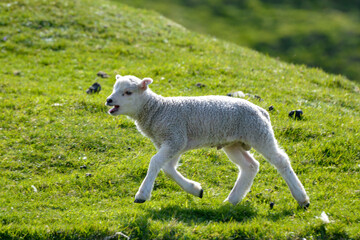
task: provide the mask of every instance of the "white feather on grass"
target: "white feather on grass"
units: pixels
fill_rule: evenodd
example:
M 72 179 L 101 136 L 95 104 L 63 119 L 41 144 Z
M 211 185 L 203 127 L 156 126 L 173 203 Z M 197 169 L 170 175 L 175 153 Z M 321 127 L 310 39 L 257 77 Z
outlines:
M 38 192 L 37 188 L 33 185 L 31 185 L 32 188 L 34 192 Z
M 329 216 L 328 218 L 327 214 L 323 211 L 319 217 L 315 217 L 318 218 L 324 222 L 322 223 L 330 223 Z

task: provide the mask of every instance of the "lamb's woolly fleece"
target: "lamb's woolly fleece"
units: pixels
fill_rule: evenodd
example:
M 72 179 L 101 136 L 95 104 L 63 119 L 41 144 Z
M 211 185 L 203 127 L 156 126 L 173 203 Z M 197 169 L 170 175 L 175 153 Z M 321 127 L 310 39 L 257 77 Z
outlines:
M 273 141 L 273 133 L 268 114 L 265 110 L 245 100 L 223 96 L 183 97 L 163 97 L 153 93 L 149 88 L 144 95 L 144 103 L 142 108 L 134 118 L 140 131 L 151 139 L 158 148 L 165 142 L 178 150 L 185 151 L 191 149 L 203 147 L 221 147 L 235 143 L 245 143 L 244 147 L 249 151 L 251 145 L 256 149 L 258 145 L 263 145 L 264 141 Z

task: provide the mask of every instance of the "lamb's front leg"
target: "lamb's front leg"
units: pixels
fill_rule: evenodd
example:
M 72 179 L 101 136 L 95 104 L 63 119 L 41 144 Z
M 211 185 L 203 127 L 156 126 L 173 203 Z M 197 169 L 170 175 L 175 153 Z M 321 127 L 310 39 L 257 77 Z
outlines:
M 176 170 L 176 166 L 178 161 L 179 161 L 179 157 L 174 159 L 164 164 L 163 169 L 166 175 L 173 179 L 182 189 L 191 194 L 198 197 L 202 198 L 203 196 L 203 191 L 201 186 L 200 183 L 190 180 L 186 178 L 180 173 Z
M 142 203 L 150 199 L 155 180 L 159 172 L 165 163 L 170 160 L 174 157 L 173 150 L 172 152 L 171 148 L 166 145 L 161 147 L 157 154 L 154 155 L 151 159 L 148 170 L 147 174 L 135 196 L 135 203 Z

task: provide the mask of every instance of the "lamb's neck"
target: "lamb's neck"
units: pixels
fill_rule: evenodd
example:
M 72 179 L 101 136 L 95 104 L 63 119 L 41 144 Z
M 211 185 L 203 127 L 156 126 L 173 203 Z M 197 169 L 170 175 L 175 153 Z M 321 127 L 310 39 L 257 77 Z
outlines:
M 162 108 L 164 99 L 164 97 L 160 96 L 148 89 L 145 94 L 143 104 L 140 108 L 140 110 L 134 118 L 136 121 L 142 125 L 148 123 L 158 111 Z

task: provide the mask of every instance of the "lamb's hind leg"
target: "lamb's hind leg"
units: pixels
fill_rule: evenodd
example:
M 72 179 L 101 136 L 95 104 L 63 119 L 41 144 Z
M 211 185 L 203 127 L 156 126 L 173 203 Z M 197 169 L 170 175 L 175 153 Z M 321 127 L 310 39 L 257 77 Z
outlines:
M 180 173 L 176 170 L 176 166 L 179 159 L 180 158 L 175 158 L 175 159 L 166 163 L 163 167 L 163 171 L 164 171 L 166 175 L 173 179 L 182 189 L 191 194 L 198 197 L 202 198 L 203 194 L 203 191 L 200 184 L 197 182 L 190 180 L 186 178 Z
M 310 202 L 305 190 L 291 166 L 289 159 L 286 153 L 281 149 L 277 145 L 276 141 L 272 141 L 268 146 L 264 148 L 255 149 L 258 151 L 272 164 L 275 166 L 286 182 L 293 196 L 302 207 L 306 208 L 309 206 Z
M 233 145 L 222 148 L 233 163 L 234 162 L 238 167 L 240 171 L 238 177 L 234 186 L 228 197 L 225 201 L 228 201 L 234 205 L 235 205 L 243 199 L 249 191 L 252 185 L 254 179 L 259 169 L 259 163 L 252 157 L 250 153 L 244 150 L 240 144 L 235 144 L 237 145 Z

